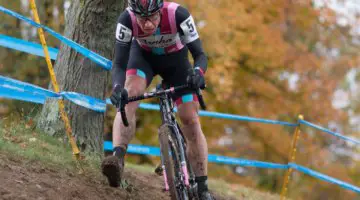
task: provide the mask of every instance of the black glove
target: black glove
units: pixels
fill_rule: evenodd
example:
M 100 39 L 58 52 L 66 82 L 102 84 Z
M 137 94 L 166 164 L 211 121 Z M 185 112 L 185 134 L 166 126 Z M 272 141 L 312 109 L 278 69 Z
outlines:
M 111 103 L 118 108 L 121 108 L 125 106 L 128 102 L 128 94 L 127 90 L 123 88 L 118 85 L 116 85 L 114 89 L 110 98 Z
M 189 87 L 195 90 L 199 89 L 205 89 L 205 79 L 203 73 L 199 70 L 201 69 L 194 69 L 196 70 L 191 69 L 189 72 L 189 75 L 187 77 L 187 82 L 189 85 Z

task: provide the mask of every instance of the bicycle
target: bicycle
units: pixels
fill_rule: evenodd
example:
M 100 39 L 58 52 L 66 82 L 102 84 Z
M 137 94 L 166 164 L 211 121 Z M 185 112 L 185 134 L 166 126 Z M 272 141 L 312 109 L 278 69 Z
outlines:
M 139 96 L 129 97 L 127 102 L 120 109 L 122 119 L 125 126 L 128 126 L 125 110 L 125 105 L 131 102 L 138 101 L 155 97 L 160 99 L 160 111 L 162 120 L 162 124 L 159 129 L 159 138 L 161 157 L 161 165 L 163 173 L 162 174 L 164 178 L 165 190 L 170 192 L 171 200 L 199 200 L 197 192 L 197 184 L 195 181 L 195 175 L 188 161 L 186 154 L 186 143 L 182 132 L 181 131 L 180 127 L 175 118 L 175 107 L 171 95 L 189 87 L 188 85 L 184 85 L 175 87 L 171 87 L 167 89 L 163 89 L 163 82 L 156 87 L 156 92 L 143 93 L 145 94 Z M 195 91 L 199 101 L 201 108 L 205 110 L 206 108 L 200 89 Z

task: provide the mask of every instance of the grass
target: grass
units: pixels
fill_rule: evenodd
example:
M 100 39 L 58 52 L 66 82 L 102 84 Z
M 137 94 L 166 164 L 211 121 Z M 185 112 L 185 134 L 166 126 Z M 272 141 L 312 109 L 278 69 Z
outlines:
M 211 188 L 215 188 L 215 191 L 226 196 L 239 197 L 241 197 L 238 199 L 255 200 L 279 200 L 281 196 L 274 194 L 272 194 L 267 192 L 257 191 L 258 190 L 252 188 L 248 188 L 244 186 L 235 184 L 230 184 L 226 182 L 223 180 L 209 180 L 209 187 Z M 287 200 L 289 200 L 288 197 Z
M 55 138 L 38 132 L 24 121 L 14 122 L 7 126 L 0 122 L 0 152 L 5 154 L 10 157 L 14 157 L 31 162 L 36 161 L 54 169 L 71 171 L 72 172 L 79 172 L 77 164 L 72 156 L 71 148 L 68 144 L 64 144 L 63 138 Z M 234 197 L 239 199 L 256 200 L 270 200 L 281 199 L 278 195 L 257 191 L 257 190 L 234 184 L 230 184 L 222 180 L 209 179 L 209 187 L 221 194 Z M 86 172 L 98 176 L 102 176 L 99 172 L 99 166 L 100 160 L 99 156 L 89 155 L 85 155 L 85 157 L 81 163 Z M 127 162 L 125 166 L 143 173 L 154 173 L 154 166 L 146 165 L 138 165 Z

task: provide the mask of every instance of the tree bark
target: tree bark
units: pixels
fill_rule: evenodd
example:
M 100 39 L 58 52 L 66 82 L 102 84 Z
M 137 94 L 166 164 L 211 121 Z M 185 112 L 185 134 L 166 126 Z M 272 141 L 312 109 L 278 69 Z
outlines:
M 115 31 L 117 18 L 124 8 L 124 0 L 81 0 L 72 2 L 66 17 L 65 31 L 64 36 L 109 59 L 112 59 L 115 39 Z M 61 44 L 60 50 L 54 67 L 57 80 L 61 91 L 71 91 L 85 94 L 100 99 L 105 99 L 108 82 L 109 72 L 102 68 L 92 61 L 72 49 L 68 45 Z M 81 151 L 95 152 L 99 153 L 103 151 L 104 113 L 97 112 L 66 102 L 66 110 L 71 121 L 72 133 L 75 137 Z M 63 122 L 60 118 L 57 101 L 51 100 L 47 100 L 39 116 L 38 123 L 38 128 L 51 135 L 64 135 L 65 131 Z

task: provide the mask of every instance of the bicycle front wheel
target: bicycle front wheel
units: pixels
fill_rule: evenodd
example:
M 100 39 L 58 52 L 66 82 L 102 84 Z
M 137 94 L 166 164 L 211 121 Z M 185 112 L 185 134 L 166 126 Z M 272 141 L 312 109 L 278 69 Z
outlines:
M 166 176 L 165 180 L 165 184 L 167 183 L 170 194 L 172 200 L 188 200 L 188 197 L 186 189 L 183 185 L 181 181 L 181 166 L 180 159 L 176 142 L 172 137 L 172 128 L 165 124 L 160 127 L 159 132 L 159 139 L 161 152 L 163 161 L 163 165 L 165 166 L 165 171 L 164 176 Z

